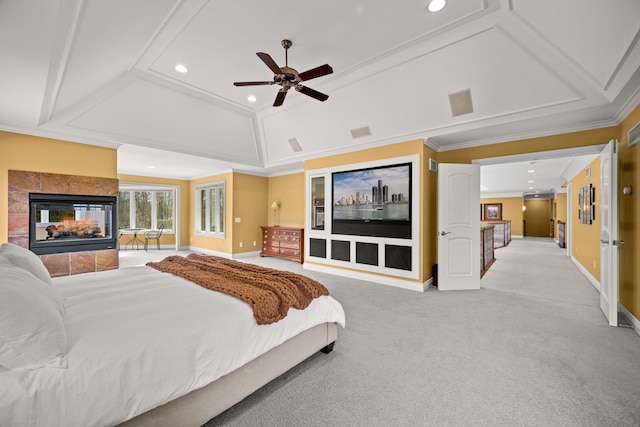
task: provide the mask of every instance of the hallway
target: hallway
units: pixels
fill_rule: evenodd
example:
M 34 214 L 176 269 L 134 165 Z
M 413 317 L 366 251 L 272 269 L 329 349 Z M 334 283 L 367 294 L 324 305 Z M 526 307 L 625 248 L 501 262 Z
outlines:
M 507 247 L 495 249 L 494 255 L 496 260 L 480 282 L 482 288 L 561 302 L 591 306 L 599 310 L 599 293 L 587 278 L 580 272 L 567 255 L 566 249 L 559 247 L 552 238 L 532 237 L 526 237 L 522 239 L 513 239 Z M 606 320 L 603 313 L 603 322 Z

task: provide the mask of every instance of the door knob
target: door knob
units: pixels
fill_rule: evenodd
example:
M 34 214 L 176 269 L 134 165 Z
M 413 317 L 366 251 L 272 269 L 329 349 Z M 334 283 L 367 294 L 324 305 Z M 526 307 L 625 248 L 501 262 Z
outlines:
M 442 236 L 444 236 L 448 234 L 451 234 L 451 232 L 440 231 L 442 232 L 438 233 Z

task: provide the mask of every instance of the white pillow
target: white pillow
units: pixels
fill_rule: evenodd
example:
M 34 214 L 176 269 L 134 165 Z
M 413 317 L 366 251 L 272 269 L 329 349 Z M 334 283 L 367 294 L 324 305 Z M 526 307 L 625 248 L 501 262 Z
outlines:
M 0 265 L 4 264 L 2 257 L 11 264 L 11 265 L 25 269 L 44 282 L 52 286 L 52 281 L 48 271 L 38 256 L 29 250 L 17 245 L 10 243 L 3 243 L 0 247 Z
M 64 307 L 62 300 L 53 287 L 49 286 L 24 269 L 13 266 L 0 265 L 0 365 L 10 369 L 35 369 L 44 367 L 67 368 L 66 356 L 67 340 L 64 325 Z

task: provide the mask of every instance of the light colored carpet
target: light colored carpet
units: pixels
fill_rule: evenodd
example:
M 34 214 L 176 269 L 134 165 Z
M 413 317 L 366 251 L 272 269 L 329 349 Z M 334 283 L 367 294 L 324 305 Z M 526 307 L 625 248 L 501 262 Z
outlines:
M 343 305 L 347 316 L 347 327 L 340 330 L 334 351 L 327 355 L 317 354 L 211 421 L 205 426 L 627 426 L 640 426 L 640 339 L 633 330 L 609 327 L 598 305 L 598 293 L 551 239 L 525 238 L 496 251 L 497 260 L 482 280 L 482 289 L 478 291 L 441 292 L 431 289 L 424 294 L 305 270 L 293 262 L 271 258 L 252 258 L 245 261 L 306 274 L 323 282 Z

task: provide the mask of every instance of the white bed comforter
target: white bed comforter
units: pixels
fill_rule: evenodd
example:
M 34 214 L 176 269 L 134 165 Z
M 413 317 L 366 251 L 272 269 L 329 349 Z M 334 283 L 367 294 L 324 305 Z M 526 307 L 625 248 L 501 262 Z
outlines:
M 235 298 L 203 288 L 184 279 L 146 267 L 134 267 L 105 272 L 86 274 L 54 279 L 54 286 L 67 301 L 66 329 L 68 342 L 68 369 L 45 368 L 34 370 L 0 371 L 0 427 L 51 426 L 79 427 L 115 425 L 203 386 L 230 372 L 295 335 L 320 323 L 337 322 L 344 327 L 345 317 L 343 309 L 335 299 L 325 296 L 315 299 L 306 310 L 291 309 L 285 319 L 270 325 L 256 325 L 250 306 Z

